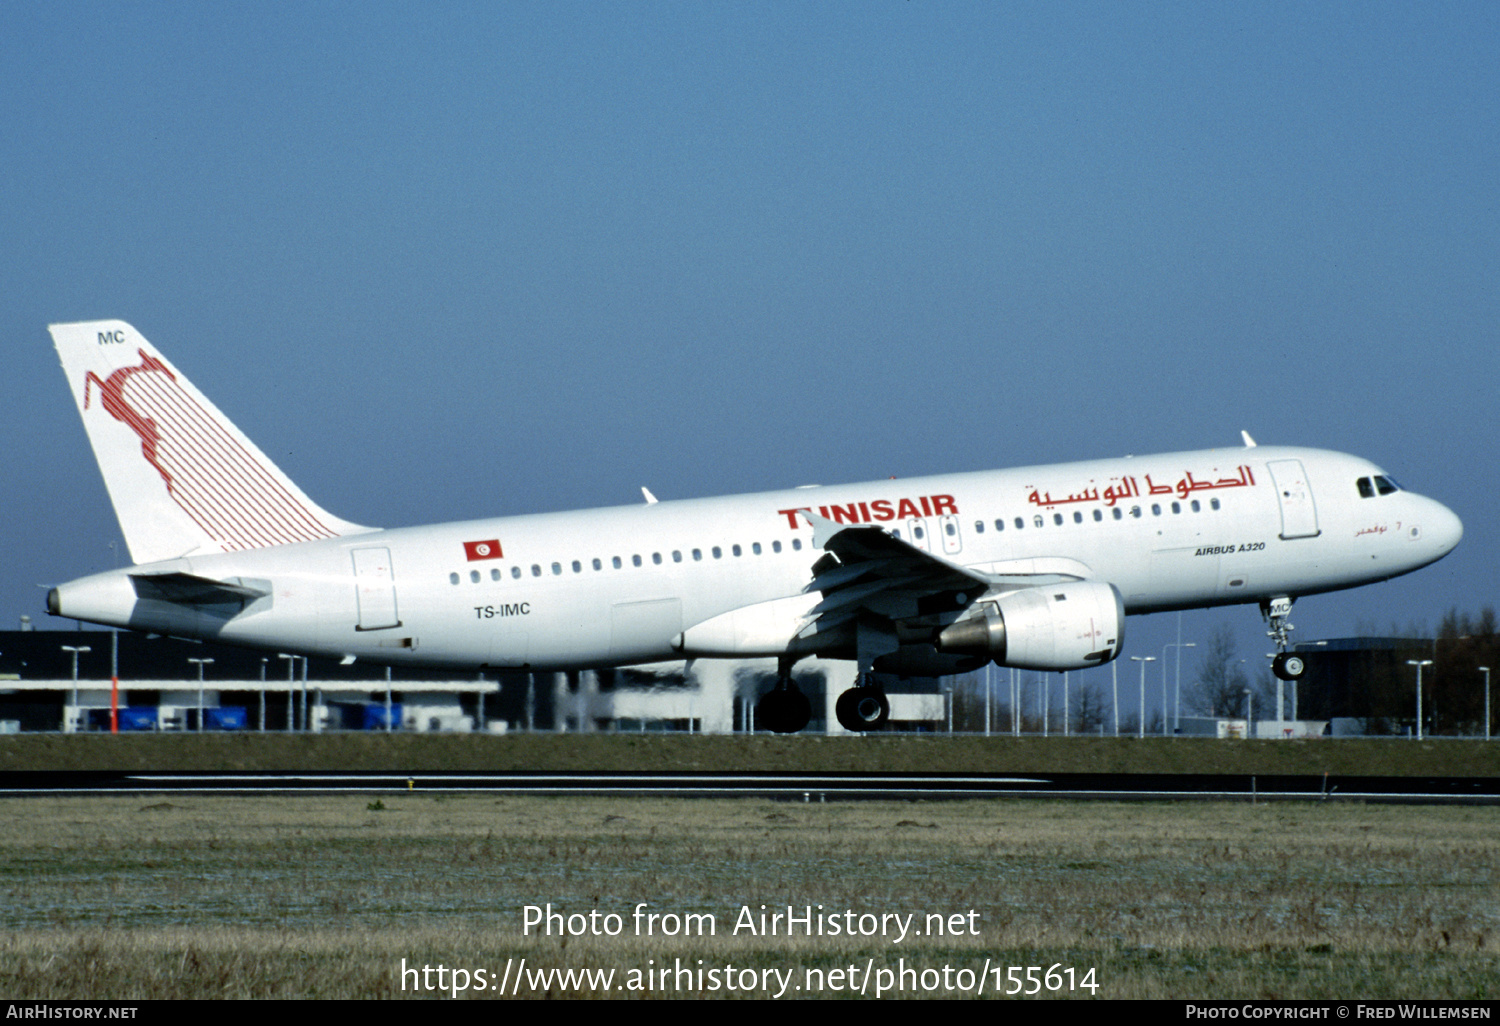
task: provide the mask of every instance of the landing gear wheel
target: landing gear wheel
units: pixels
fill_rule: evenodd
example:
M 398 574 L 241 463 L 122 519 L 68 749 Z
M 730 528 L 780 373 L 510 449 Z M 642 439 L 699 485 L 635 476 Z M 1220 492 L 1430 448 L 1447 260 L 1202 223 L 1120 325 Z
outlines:
M 866 732 L 880 730 L 889 720 L 889 701 L 879 688 L 868 686 L 849 688 L 838 697 L 836 704 L 836 714 L 841 726 L 852 732 Z
M 1285 681 L 1296 681 L 1304 676 L 1306 669 L 1305 660 L 1300 655 L 1293 653 L 1280 653 L 1273 658 L 1272 665 L 1272 671 L 1275 676 Z
M 811 717 L 811 706 L 807 697 L 794 686 L 783 687 L 779 685 L 759 700 L 756 706 L 756 720 L 759 725 L 773 732 L 786 734 L 799 732 L 806 727 Z

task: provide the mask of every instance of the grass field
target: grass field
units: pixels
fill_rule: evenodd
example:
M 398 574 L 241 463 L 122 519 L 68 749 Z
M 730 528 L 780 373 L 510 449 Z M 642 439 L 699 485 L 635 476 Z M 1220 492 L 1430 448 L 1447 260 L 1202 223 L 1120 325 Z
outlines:
M 598 991 L 535 975 L 555 969 L 613 971 L 607 996 L 829 995 L 863 980 L 905 989 L 885 996 L 942 996 L 958 985 L 1008 988 L 1007 967 L 1037 967 L 1034 987 L 1070 996 L 1136 998 L 1492 998 L 1499 995 L 1500 809 L 1342 804 L 1078 803 L 1003 800 L 919 803 L 429 796 L 400 793 L 385 796 L 28 798 L 0 800 L 0 869 L 6 902 L 0 917 L 0 992 L 11 998 L 400 997 L 449 995 L 462 968 L 470 997 L 492 996 L 502 976 L 523 996 L 588 996 Z M 954 935 L 890 936 L 765 936 L 732 930 L 744 906 L 754 914 L 822 905 L 821 915 L 911 915 L 918 931 L 937 913 Z M 644 901 L 647 915 L 713 917 L 713 936 L 660 936 L 674 921 L 658 919 L 654 936 L 638 936 L 631 912 Z M 523 935 L 524 907 L 550 905 L 586 935 Z M 600 932 L 618 915 L 619 936 L 587 936 L 590 911 Z

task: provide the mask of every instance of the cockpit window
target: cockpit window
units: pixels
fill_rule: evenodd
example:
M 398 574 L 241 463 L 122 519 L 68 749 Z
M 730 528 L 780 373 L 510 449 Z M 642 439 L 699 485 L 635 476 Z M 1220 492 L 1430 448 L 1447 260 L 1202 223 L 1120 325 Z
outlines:
M 1376 493 L 1371 479 L 1367 477 L 1361 477 L 1357 482 L 1358 492 L 1361 498 L 1367 498 L 1374 497 Z
M 1374 476 L 1375 485 L 1380 495 L 1388 495 L 1400 490 L 1398 485 L 1391 478 L 1381 475 Z

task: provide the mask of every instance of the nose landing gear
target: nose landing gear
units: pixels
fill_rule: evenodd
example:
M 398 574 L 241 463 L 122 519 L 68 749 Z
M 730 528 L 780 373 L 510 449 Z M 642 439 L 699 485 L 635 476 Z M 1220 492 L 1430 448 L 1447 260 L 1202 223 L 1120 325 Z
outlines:
M 1306 663 L 1302 656 L 1289 651 L 1290 643 L 1290 633 L 1295 627 L 1289 620 L 1293 597 L 1281 596 L 1267 600 L 1263 600 L 1260 605 L 1261 611 L 1269 626 L 1267 634 L 1276 644 L 1278 652 L 1273 658 L 1271 668 L 1274 675 L 1284 681 L 1295 681 L 1303 677 L 1306 671 Z

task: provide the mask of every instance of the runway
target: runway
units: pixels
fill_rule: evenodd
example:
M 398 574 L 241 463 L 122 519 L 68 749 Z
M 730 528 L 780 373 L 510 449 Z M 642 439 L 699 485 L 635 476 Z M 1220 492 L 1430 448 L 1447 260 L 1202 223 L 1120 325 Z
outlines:
M 645 795 L 679 797 L 754 797 L 807 802 L 859 800 L 941 800 L 990 798 L 1137 801 L 1339 801 L 1432 804 L 1500 804 L 1500 778 L 1273 776 L 1157 774 L 1039 774 L 1035 775 L 824 773 L 463 772 L 459 773 L 217 772 L 74 772 L 13 772 L 0 776 L 0 796 L 80 794 L 218 794 L 333 793 L 386 794 L 402 792 L 556 795 Z

